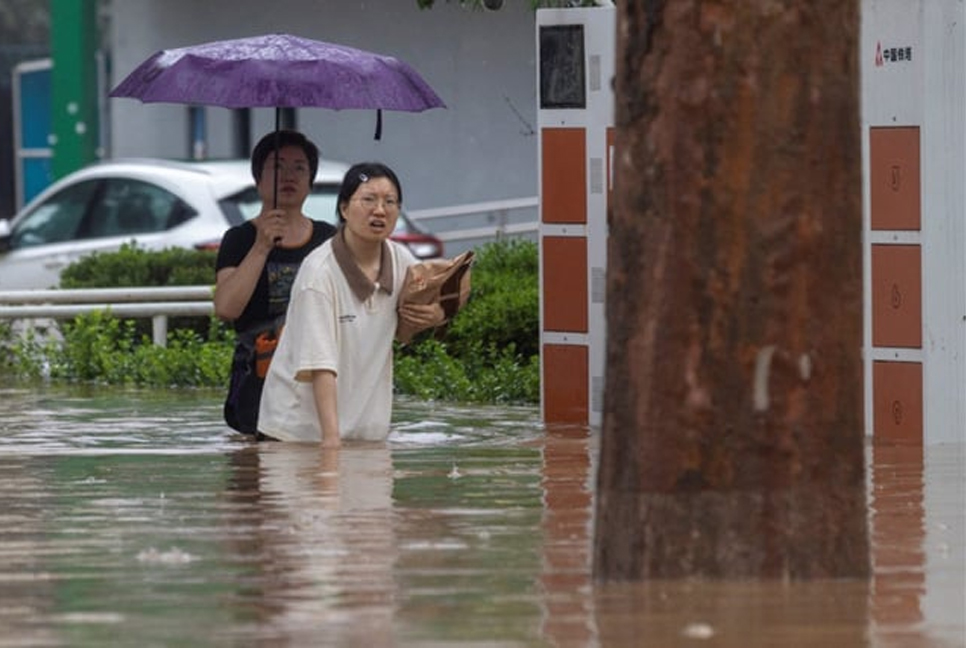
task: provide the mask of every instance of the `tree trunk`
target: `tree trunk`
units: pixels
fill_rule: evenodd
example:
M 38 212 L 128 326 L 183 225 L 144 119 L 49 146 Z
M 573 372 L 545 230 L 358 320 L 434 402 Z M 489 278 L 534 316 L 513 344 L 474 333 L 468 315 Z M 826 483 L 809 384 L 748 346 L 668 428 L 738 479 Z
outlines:
M 865 502 L 862 367 L 861 156 L 857 44 L 859 28 L 857 0 L 628 0 L 618 4 L 615 190 L 609 245 L 607 367 L 593 567 L 598 580 L 694 577 L 776 578 L 865 577 L 869 571 Z

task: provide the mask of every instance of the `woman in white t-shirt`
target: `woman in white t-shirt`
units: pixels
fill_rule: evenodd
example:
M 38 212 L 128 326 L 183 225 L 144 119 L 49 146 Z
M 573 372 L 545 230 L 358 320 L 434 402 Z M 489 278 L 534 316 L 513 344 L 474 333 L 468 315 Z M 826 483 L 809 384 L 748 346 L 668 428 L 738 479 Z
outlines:
M 261 399 L 258 430 L 269 438 L 292 441 L 321 441 L 324 447 L 339 447 L 341 439 L 380 441 L 387 437 L 391 418 L 393 385 L 392 380 L 393 341 L 396 329 L 398 299 L 407 268 L 417 261 L 406 247 L 389 240 L 398 219 L 403 195 L 397 175 L 382 163 L 363 163 L 354 165 L 344 176 L 337 207 L 342 224 L 336 234 L 304 259 L 293 284 L 284 329 L 270 365 Z M 439 324 L 444 317 L 439 305 L 406 305 L 397 315 L 421 330 Z

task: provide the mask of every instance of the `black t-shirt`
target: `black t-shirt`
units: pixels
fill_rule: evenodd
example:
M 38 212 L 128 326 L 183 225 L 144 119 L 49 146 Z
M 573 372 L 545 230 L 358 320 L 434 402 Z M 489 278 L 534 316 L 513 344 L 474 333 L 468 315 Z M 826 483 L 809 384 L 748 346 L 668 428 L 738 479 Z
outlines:
M 297 271 L 303 259 L 337 231 L 334 226 L 326 222 L 312 221 L 313 227 L 312 236 L 306 244 L 297 248 L 277 247 L 270 252 L 250 300 L 240 317 L 233 322 L 236 332 L 241 332 L 253 326 L 271 321 L 284 314 L 288 304 L 292 285 Z M 229 229 L 222 238 L 216 262 L 216 272 L 225 267 L 238 267 L 255 242 L 256 230 L 253 224 L 247 222 Z

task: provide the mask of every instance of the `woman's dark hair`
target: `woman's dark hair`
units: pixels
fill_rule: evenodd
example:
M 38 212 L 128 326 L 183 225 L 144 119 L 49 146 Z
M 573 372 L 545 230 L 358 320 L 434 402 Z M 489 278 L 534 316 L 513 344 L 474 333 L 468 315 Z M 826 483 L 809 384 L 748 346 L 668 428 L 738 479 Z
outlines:
M 342 214 L 342 207 L 349 202 L 361 184 L 375 178 L 388 178 L 395 187 L 400 205 L 404 199 L 400 182 L 394 171 L 383 163 L 375 162 L 364 162 L 353 165 L 346 173 L 343 179 L 338 197 L 336 208 L 336 214 L 341 222 L 345 220 Z
M 296 146 L 301 148 L 307 157 L 310 168 L 310 186 L 314 181 L 319 167 L 319 148 L 302 133 L 294 130 L 280 130 L 265 134 L 252 150 L 251 161 L 251 170 L 256 183 L 260 182 L 263 168 L 268 156 L 274 154 L 275 150 L 279 150 L 287 146 Z

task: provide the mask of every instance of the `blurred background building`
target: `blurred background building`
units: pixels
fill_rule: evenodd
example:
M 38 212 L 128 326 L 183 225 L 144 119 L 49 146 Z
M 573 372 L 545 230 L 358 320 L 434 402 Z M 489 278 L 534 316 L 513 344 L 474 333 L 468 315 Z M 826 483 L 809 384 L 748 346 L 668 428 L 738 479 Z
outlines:
M 304 131 L 320 144 L 325 157 L 349 161 L 378 158 L 397 169 L 405 185 L 407 206 L 411 211 L 522 199 L 523 209 L 480 211 L 466 217 L 474 221 L 512 220 L 536 221 L 537 165 L 535 38 L 535 12 L 529 2 L 507 3 L 497 11 L 471 10 L 455 2 L 438 3 L 430 10 L 421 10 L 415 0 L 371 0 L 353 3 L 311 0 L 280 0 L 274 3 L 232 0 L 124 0 L 49 0 L 49 14 L 32 2 L 20 0 L 5 4 L 12 30 L 27 38 L 28 30 L 16 26 L 30 21 L 32 41 L 6 62 L 3 79 L 8 94 L 0 101 L 9 112 L 12 65 L 27 60 L 52 57 L 49 143 L 51 147 L 50 175 L 56 178 L 98 157 L 226 158 L 247 156 L 253 142 L 274 127 L 274 111 L 265 108 L 248 111 L 143 103 L 129 99 L 106 99 L 107 92 L 142 61 L 158 50 L 267 33 L 286 33 L 396 56 L 413 66 L 445 101 L 448 109 L 414 113 L 384 112 L 382 138 L 375 140 L 376 112 L 303 109 L 286 113 L 287 123 Z M 19 194 L 9 186 L 18 176 L 5 171 L 0 217 L 12 214 Z M 5 165 L 15 156 L 15 136 L 2 139 L 7 150 L 0 150 Z M 448 227 L 473 225 L 454 216 Z M 20 197 L 28 200 L 36 190 L 29 186 Z M 25 120 L 42 117 L 28 108 Z

